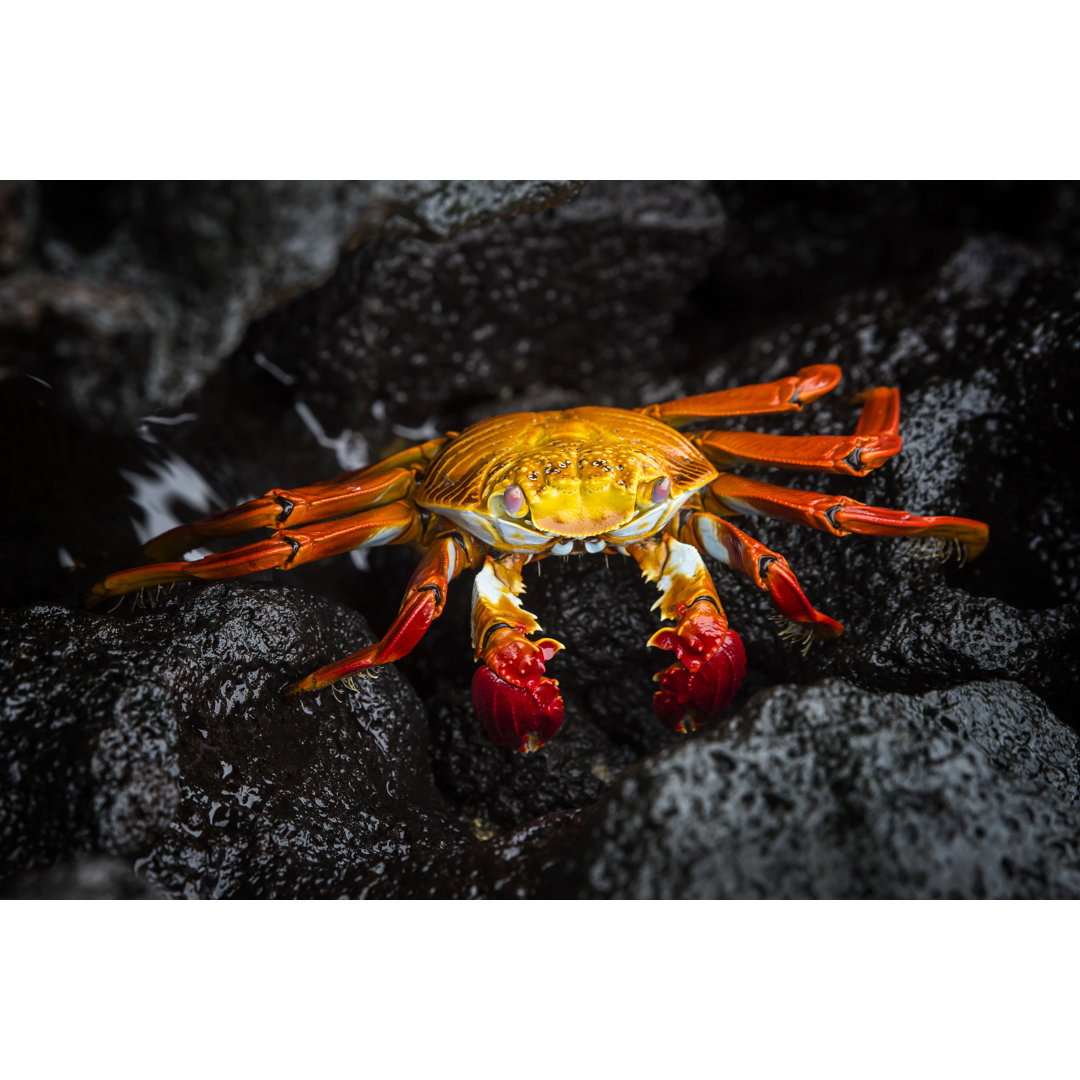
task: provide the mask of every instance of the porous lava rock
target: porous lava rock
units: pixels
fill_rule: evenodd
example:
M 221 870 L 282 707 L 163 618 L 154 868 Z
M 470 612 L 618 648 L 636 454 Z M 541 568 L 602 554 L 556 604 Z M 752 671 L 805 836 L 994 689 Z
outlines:
M 710 731 L 645 757 L 622 773 L 600 802 L 584 810 L 553 813 L 508 830 L 481 846 L 451 847 L 417 859 L 422 873 L 406 883 L 393 877 L 374 886 L 418 895 L 659 899 L 746 898 L 1080 898 L 1080 773 L 1077 735 L 1059 722 L 1036 695 L 1013 682 L 970 683 L 919 695 L 869 692 L 832 678 L 810 686 L 781 685 L 762 692 Z
M 357 877 L 417 845 L 436 848 L 462 831 L 431 780 L 423 709 L 415 694 L 393 670 L 359 683 L 357 691 L 310 700 L 287 699 L 281 692 L 290 675 L 329 658 L 344 641 L 361 647 L 373 639 L 360 616 L 279 587 L 213 585 L 168 597 L 154 609 L 102 615 L 43 605 L 4 615 L 0 646 L 0 738 L 5 779 L 0 799 L 0 874 L 15 878 L 14 891 L 27 891 L 15 873 L 98 853 L 127 858 L 139 877 L 170 897 L 331 897 L 350 894 Z M 296 669 L 280 667 L 292 655 Z
M 282 303 L 324 282 L 333 272 L 343 251 L 381 236 L 424 235 L 445 239 L 464 228 L 552 206 L 578 193 L 582 182 L 397 182 L 228 182 L 6 183 L 0 189 L 0 366 L 22 370 L 55 384 L 67 405 L 93 424 L 116 424 L 162 408 L 174 408 L 195 392 L 239 344 L 250 322 Z
M 17 874 L 0 886 L 0 894 L 6 899 L 45 900 L 117 900 L 162 899 L 162 894 L 134 870 L 129 859 L 98 855 L 90 855 L 51 865 L 47 869 L 25 871 Z
M 515 408 L 560 407 L 581 395 L 596 403 L 631 402 L 642 379 L 655 383 L 683 351 L 672 332 L 679 313 L 707 273 L 710 255 L 722 240 L 726 217 L 714 193 L 704 184 L 590 184 L 572 201 L 539 214 L 510 217 L 487 228 L 465 230 L 442 242 L 423 235 L 368 244 L 347 258 L 328 285 L 254 328 L 243 346 L 246 357 L 260 357 L 294 380 L 293 393 L 338 427 L 364 431 L 368 440 L 384 443 L 399 429 L 440 431 Z
M 784 897 L 843 898 L 1080 897 L 1080 777 L 1077 738 L 1029 691 L 1012 682 L 972 683 L 920 695 L 872 694 L 835 679 L 808 687 L 779 686 L 760 694 L 714 732 L 646 759 L 620 779 L 562 857 L 563 885 L 583 896 L 635 898 Z

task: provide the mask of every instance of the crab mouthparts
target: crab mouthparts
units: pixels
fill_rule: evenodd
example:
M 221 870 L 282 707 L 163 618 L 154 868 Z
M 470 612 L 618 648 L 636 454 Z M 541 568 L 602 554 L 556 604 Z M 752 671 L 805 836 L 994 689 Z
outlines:
M 535 527 L 549 533 L 563 537 L 583 540 L 601 535 L 624 524 L 632 517 L 634 508 L 632 503 L 629 507 L 603 507 L 599 508 L 572 506 L 544 513 L 539 507 L 534 508 L 531 521 Z

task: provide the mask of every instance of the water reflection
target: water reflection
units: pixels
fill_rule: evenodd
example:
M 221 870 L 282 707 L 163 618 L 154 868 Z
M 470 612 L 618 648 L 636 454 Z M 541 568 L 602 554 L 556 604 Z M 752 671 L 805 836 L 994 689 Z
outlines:
M 296 382 L 296 377 L 285 371 L 276 364 L 268 359 L 262 352 L 255 352 L 253 359 L 255 364 L 285 386 L 293 386 Z
M 319 445 L 334 452 L 339 466 L 344 471 L 362 468 L 370 462 L 370 452 L 366 438 L 346 427 L 335 438 L 327 435 L 321 423 L 306 403 L 298 401 L 294 403 L 294 410 Z
M 182 523 L 176 508 L 181 505 L 191 509 L 197 517 L 203 517 L 226 504 L 194 467 L 174 453 L 165 452 L 159 461 L 146 463 L 150 475 L 123 469 L 119 473 L 132 487 L 130 498 L 142 513 L 141 519 L 132 517 L 131 522 L 140 543 L 144 542 Z M 188 558 L 198 557 L 196 553 L 189 553 Z
M 198 420 L 198 413 L 183 413 L 173 417 L 157 416 L 158 415 L 142 417 L 136 428 L 138 434 L 141 439 L 152 444 L 157 444 L 159 439 L 154 435 L 151 425 L 174 426 Z

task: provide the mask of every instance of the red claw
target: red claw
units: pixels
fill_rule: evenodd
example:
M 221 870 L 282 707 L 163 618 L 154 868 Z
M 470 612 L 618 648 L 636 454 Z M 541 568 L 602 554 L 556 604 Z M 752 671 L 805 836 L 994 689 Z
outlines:
M 530 688 L 518 687 L 502 679 L 487 667 L 482 665 L 476 671 L 473 681 L 473 699 L 475 708 L 489 737 L 498 744 L 513 751 L 527 752 L 539 749 L 557 733 L 563 723 L 563 703 L 558 691 L 556 680 L 546 677 L 541 678 Z
M 650 645 L 675 651 L 677 662 L 655 676 L 661 687 L 653 696 L 654 711 L 661 723 L 680 734 L 695 730 L 729 705 L 744 677 L 746 663 L 745 652 L 740 638 L 720 617 L 709 612 L 685 617 L 677 627 L 660 629 L 650 640 Z
M 474 706 L 490 738 L 510 750 L 528 752 L 539 749 L 557 733 L 563 723 L 563 703 L 557 688 L 557 681 L 544 675 L 546 664 L 563 646 L 549 637 L 530 642 L 516 627 L 501 627 L 491 634 L 482 656 L 483 662 L 474 675 L 473 686 Z

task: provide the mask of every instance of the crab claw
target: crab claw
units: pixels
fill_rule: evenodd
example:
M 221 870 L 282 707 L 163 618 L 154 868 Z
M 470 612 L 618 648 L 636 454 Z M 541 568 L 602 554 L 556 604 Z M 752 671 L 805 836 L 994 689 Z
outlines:
M 539 749 L 557 733 L 563 723 L 563 704 L 554 679 L 542 678 L 531 688 L 518 687 L 501 679 L 484 665 L 476 670 L 473 681 L 473 699 L 475 708 L 489 737 L 498 744 L 510 750 L 528 752 Z
M 501 746 L 514 751 L 528 752 L 539 749 L 557 733 L 563 723 L 563 703 L 557 688 L 557 681 L 544 675 L 545 665 L 563 646 L 549 637 L 532 642 L 512 627 L 503 627 L 493 633 L 483 655 L 483 664 L 476 671 L 473 681 L 474 706 L 490 738 Z
M 745 652 L 738 634 L 728 627 L 724 618 L 712 610 L 692 610 L 675 627 L 658 630 L 649 640 L 648 645 L 676 652 L 676 662 L 653 677 L 661 686 L 653 697 L 654 710 L 661 723 L 680 734 L 695 730 L 729 705 L 743 679 L 746 663 Z

